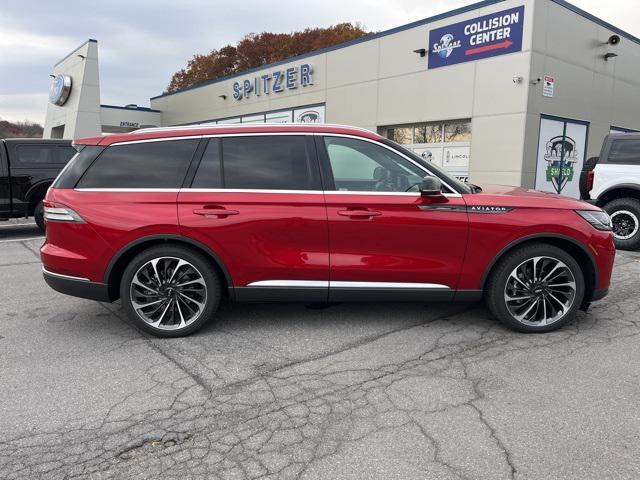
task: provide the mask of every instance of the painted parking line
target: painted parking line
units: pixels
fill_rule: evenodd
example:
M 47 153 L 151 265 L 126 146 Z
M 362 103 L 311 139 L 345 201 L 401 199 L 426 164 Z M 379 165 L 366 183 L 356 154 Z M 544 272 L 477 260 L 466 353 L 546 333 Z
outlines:
M 43 240 L 46 238 L 43 236 L 38 236 L 36 237 L 28 237 L 12 239 L 8 239 L 0 240 L 0 243 L 21 242 L 24 241 L 39 240 L 37 239 Z
M 37 224 L 35 223 L 24 223 L 22 224 L 10 224 L 0 225 L 0 228 L 8 228 L 27 227 L 37 227 Z

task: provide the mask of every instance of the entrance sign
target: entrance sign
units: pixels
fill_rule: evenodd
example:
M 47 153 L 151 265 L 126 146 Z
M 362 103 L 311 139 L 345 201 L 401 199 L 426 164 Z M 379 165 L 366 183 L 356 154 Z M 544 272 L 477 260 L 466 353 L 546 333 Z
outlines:
M 521 51 L 524 19 L 524 6 L 521 6 L 435 29 L 430 31 L 429 42 L 428 69 L 432 69 L 485 58 Z
M 538 147 L 535 189 L 570 196 L 579 199 L 579 178 L 585 158 L 588 127 L 587 123 L 563 119 L 548 118 L 542 117 L 540 123 L 539 143 Z

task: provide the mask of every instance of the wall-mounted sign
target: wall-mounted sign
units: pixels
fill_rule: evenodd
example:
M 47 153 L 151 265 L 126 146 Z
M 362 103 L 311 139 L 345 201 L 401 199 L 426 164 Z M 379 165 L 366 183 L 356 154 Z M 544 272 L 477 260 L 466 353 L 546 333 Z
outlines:
M 49 99 L 52 104 L 60 106 L 64 105 L 68 99 L 71 91 L 72 85 L 72 81 L 71 77 L 67 75 L 59 74 L 53 78 L 50 86 L 49 95 Z
M 295 66 L 254 77 L 252 78 L 234 82 L 232 87 L 233 91 L 233 98 L 237 100 L 248 98 L 252 95 L 259 96 L 263 94 L 278 93 L 288 90 L 295 90 L 298 86 L 305 87 L 313 84 L 313 67 L 309 64 L 303 64 L 299 66 Z
M 586 150 L 588 124 L 566 119 L 545 118 L 541 118 L 536 173 L 536 189 L 540 190 L 579 198 L 579 177 L 583 166 Z
M 138 128 L 139 128 L 139 123 L 137 122 L 121 121 L 120 124 L 121 127 Z
M 543 86 L 542 93 L 544 97 L 552 98 L 554 95 L 555 81 L 555 77 L 554 77 L 550 75 L 544 75 L 543 82 Z
M 429 40 L 428 69 L 432 69 L 514 52 L 521 51 L 524 19 L 524 6 L 521 6 L 435 29 L 430 31 Z

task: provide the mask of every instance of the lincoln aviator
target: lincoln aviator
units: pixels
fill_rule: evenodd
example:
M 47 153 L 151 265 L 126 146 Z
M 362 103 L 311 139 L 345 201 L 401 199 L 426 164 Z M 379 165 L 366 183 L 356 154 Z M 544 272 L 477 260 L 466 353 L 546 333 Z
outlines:
M 52 288 L 62 293 L 104 302 L 120 301 L 129 319 L 141 329 L 163 338 L 193 333 L 213 318 L 221 302 L 477 301 L 483 299 L 492 317 L 520 332 L 546 332 L 560 327 L 608 292 L 615 252 L 609 216 L 599 208 L 581 201 L 519 187 L 468 184 L 460 182 L 420 156 L 372 132 L 345 126 L 299 124 L 295 125 L 231 125 L 157 128 L 74 141 L 77 153 L 49 189 L 44 202 L 46 240 L 41 250 L 44 278 Z

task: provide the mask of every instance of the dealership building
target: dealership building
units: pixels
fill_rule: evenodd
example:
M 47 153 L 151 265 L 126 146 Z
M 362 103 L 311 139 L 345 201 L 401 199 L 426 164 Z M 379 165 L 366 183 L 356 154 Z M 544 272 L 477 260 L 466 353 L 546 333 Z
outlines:
M 640 40 L 563 0 L 487 0 L 459 9 L 314 52 L 177 91 L 151 97 L 149 107 L 104 105 L 100 103 L 97 42 L 90 39 L 55 65 L 44 131 L 44 137 L 69 138 L 130 131 L 141 127 L 205 124 L 320 122 L 352 125 L 367 128 L 402 143 L 459 177 L 475 182 L 522 185 L 577 196 L 579 172 L 586 158 L 597 155 L 605 135 L 612 131 L 640 131 Z

